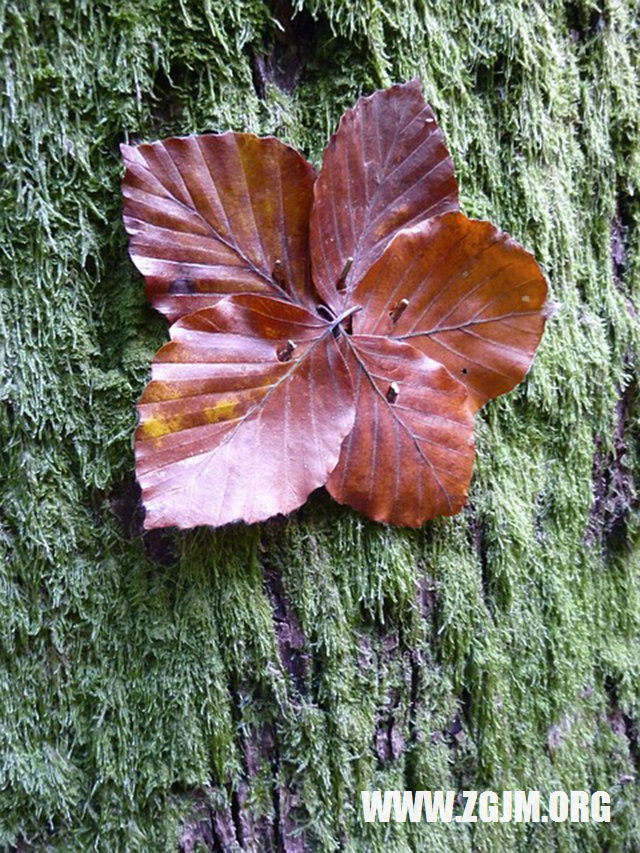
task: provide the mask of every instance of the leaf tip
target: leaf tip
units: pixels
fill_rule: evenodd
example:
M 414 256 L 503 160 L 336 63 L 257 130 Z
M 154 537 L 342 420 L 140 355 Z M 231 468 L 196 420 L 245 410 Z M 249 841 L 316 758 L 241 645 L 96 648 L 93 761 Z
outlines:
M 135 146 L 133 146 L 127 143 L 119 143 L 119 150 L 122 158 L 125 162 L 131 159 L 131 153 L 135 150 Z

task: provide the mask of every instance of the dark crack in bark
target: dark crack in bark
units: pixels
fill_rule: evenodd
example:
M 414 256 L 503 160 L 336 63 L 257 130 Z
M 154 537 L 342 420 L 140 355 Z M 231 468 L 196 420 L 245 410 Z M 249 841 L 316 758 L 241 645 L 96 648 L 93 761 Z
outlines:
M 305 823 L 300 817 L 305 811 L 297 785 L 284 773 L 280 758 L 275 721 L 265 722 L 258 726 L 248 726 L 242 716 L 244 686 L 234 688 L 232 705 L 242 761 L 242 777 L 226 784 L 223 798 L 227 805 L 213 810 L 211 819 L 213 846 L 208 849 L 229 853 L 244 851 L 251 853 L 302 853 L 310 849 L 307 836 L 300 828 Z M 274 626 L 282 668 L 289 677 L 291 700 L 298 701 L 307 691 L 309 659 L 306 640 L 297 617 L 285 593 L 280 572 L 274 566 L 263 566 L 265 593 L 272 606 Z M 272 780 L 272 807 L 261 814 L 254 813 L 249 802 L 250 789 L 267 767 L 266 773 Z M 197 820 L 186 825 L 185 831 L 202 835 L 201 822 Z
M 280 658 L 285 670 L 289 675 L 297 693 L 304 696 L 307 692 L 307 679 L 309 667 L 309 654 L 305 637 L 296 614 L 284 591 L 280 573 L 276 568 L 269 566 L 264 566 L 264 586 L 265 592 L 272 606 L 274 627 L 278 643 Z
M 614 679 L 608 677 L 605 681 L 605 688 L 609 701 L 609 707 L 607 713 L 607 719 L 614 733 L 627 740 L 630 761 L 632 765 L 632 772 L 623 776 L 619 780 L 620 784 L 625 784 L 629 782 L 635 782 L 640 776 L 640 732 L 638 720 L 630 716 L 620 705 L 618 694 L 618 687 Z
M 172 566 L 176 564 L 175 535 L 166 529 L 157 529 L 145 531 L 143 525 L 145 512 L 141 499 L 141 491 L 139 486 L 132 475 L 113 487 L 107 498 L 108 507 L 117 519 L 121 534 L 125 540 L 130 541 L 140 538 L 148 557 L 154 562 L 166 567 Z
M 640 510 L 640 496 L 630 461 L 630 452 L 634 443 L 638 447 L 640 436 L 633 434 L 632 417 L 633 402 L 637 395 L 637 387 L 632 383 L 619 398 L 616 408 L 616 423 L 613 448 L 608 454 L 602 450 L 603 440 L 597 435 L 593 474 L 593 502 L 585 540 L 590 547 L 599 542 L 608 551 L 619 551 L 627 542 L 630 515 Z
M 252 66 L 254 87 L 259 98 L 265 100 L 268 86 L 273 85 L 283 92 L 290 95 L 295 89 L 300 79 L 304 66 L 315 53 L 317 44 L 316 23 L 308 11 L 302 10 L 295 14 L 290 0 L 276 0 L 273 4 L 273 18 L 276 23 L 273 30 L 271 46 L 267 53 L 262 54 L 257 52 L 252 53 Z
M 396 669 L 392 661 L 396 658 L 400 659 L 400 678 L 390 689 L 378 714 L 374 734 L 374 749 L 381 767 L 396 761 L 405 750 L 408 719 L 404 709 L 409 703 L 403 702 L 403 694 L 410 694 L 411 672 L 409 660 L 409 652 L 403 650 L 399 631 L 391 631 L 384 634 L 377 658 L 377 664 L 381 681 Z
M 220 848 L 215 847 L 215 838 L 213 818 L 213 814 L 206 795 L 201 792 L 196 794 L 196 802 L 191 816 L 183 827 L 179 844 L 179 853 L 195 853 L 204 849 L 213 851 Z

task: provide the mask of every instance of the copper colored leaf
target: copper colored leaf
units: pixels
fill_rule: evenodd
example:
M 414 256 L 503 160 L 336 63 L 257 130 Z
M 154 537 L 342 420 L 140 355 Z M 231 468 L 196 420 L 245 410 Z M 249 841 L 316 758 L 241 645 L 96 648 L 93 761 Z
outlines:
M 145 276 L 150 301 L 174 321 L 170 342 L 156 355 L 151 381 L 139 402 L 140 424 L 136 433 L 136 462 L 148 527 L 220 525 L 239 519 L 252 523 L 297 508 L 314 488 L 325 484 L 335 498 L 382 522 L 417 527 L 432 517 L 458 513 L 467 500 L 474 456 L 473 415 L 484 402 L 515 387 L 529 369 L 550 312 L 545 279 L 531 254 L 490 223 L 467 219 L 459 210 L 453 164 L 417 80 L 363 98 L 344 116 L 327 149 L 319 178 L 300 155 L 275 140 L 234 133 L 169 140 L 123 149 L 127 170 L 123 186 L 132 257 Z
M 423 98 L 419 81 L 414 80 L 360 99 L 355 107 L 345 113 L 336 134 L 330 140 L 315 188 L 311 225 L 311 248 L 314 282 L 323 299 L 337 311 L 340 305 L 340 294 L 335 290 L 350 256 L 354 259 L 343 284 L 347 289 L 358 282 L 398 231 L 428 217 L 458 209 L 458 193 L 453 164 L 432 111 Z
M 153 364 L 153 378 L 139 402 L 140 422 L 136 435 L 137 470 L 146 509 L 145 527 L 219 525 L 238 519 L 253 522 L 291 511 L 303 503 L 311 491 L 324 483 L 338 459 L 341 443 L 352 427 L 354 415 L 352 386 L 347 368 L 331 330 L 331 326 L 299 306 L 265 297 L 247 295 L 224 299 L 177 322 L 171 329 L 172 341 L 160 350 Z
M 344 443 L 338 466 L 329 477 L 327 488 L 339 502 L 346 503 L 374 519 L 400 525 L 415 527 L 438 515 L 454 515 L 466 504 L 474 456 L 473 417 L 468 407 L 466 390 L 440 365 L 407 344 L 378 337 L 353 335 L 347 344 L 355 387 L 356 420 L 352 431 Z
M 357 287 L 352 300 L 363 308 L 354 318 L 354 330 L 359 333 L 381 335 L 408 342 L 442 364 L 468 388 L 475 408 L 516 386 L 528 371 L 541 338 L 548 313 L 546 281 L 533 257 L 508 235 L 487 222 L 467 219 L 462 213 L 451 213 L 428 221 L 398 235 Z
M 229 133 L 175 138 L 136 147 L 121 145 L 126 171 L 123 183 L 125 225 L 130 237 L 130 256 L 146 280 L 146 292 L 153 305 L 172 320 L 213 303 L 222 295 L 249 292 L 291 297 L 295 302 L 312 304 L 308 254 L 308 230 L 315 171 L 296 151 L 273 138 L 259 138 L 251 134 Z

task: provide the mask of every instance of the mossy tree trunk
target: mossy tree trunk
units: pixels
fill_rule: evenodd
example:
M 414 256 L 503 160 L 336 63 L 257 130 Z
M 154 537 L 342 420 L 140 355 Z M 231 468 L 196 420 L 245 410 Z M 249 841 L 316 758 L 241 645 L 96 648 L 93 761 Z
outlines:
M 638 558 L 640 223 L 639 7 L 637 2 L 428 0 L 299 0 L 293 7 L 254 0 L 50 0 L 0 1 L 3 52 L 1 200 L 2 501 L 0 527 L 0 848 L 19 851 L 336 850 L 359 851 L 637 851 L 639 847 L 640 578 Z M 419 75 L 455 160 L 464 212 L 507 229 L 541 260 L 558 306 L 530 376 L 515 392 L 488 405 L 477 419 L 477 462 L 469 507 L 462 515 L 410 532 L 375 525 L 318 493 L 294 516 L 249 528 L 141 534 L 133 471 L 134 408 L 167 325 L 145 303 L 141 281 L 128 259 L 121 219 L 119 142 L 230 128 L 275 134 L 317 161 L 342 112 L 362 93 Z M 359 791 L 369 789 L 602 789 L 612 792 L 613 820 L 608 824 L 363 824 Z

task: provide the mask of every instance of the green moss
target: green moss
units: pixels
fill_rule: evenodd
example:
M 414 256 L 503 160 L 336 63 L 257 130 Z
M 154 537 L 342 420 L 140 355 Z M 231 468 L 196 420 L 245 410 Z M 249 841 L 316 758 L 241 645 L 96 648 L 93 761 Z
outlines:
M 637 388 L 640 296 L 640 41 L 636 0 L 595 3 L 298 1 L 294 8 L 308 29 L 297 87 L 289 94 L 267 80 L 263 101 L 253 87 L 253 56 L 272 50 L 280 7 L 253 0 L 78 2 L 0 2 L 3 77 L 0 142 L 7 169 L 0 179 L 0 352 L 3 497 L 0 534 L 0 848 L 25 841 L 30 850 L 173 851 L 197 799 L 244 812 L 258 836 L 286 815 L 311 849 L 362 851 L 634 851 L 640 836 L 636 726 L 640 709 L 640 610 L 637 491 L 640 468 L 640 411 Z M 140 538 L 125 518 L 131 492 L 135 406 L 166 325 L 146 306 L 120 221 L 118 142 L 226 128 L 278 134 L 317 162 L 343 110 L 361 93 L 418 75 L 435 109 L 456 163 L 465 212 L 492 219 L 534 252 L 547 273 L 557 308 L 530 376 L 515 392 L 488 405 L 479 418 L 477 464 L 469 509 L 416 533 L 381 528 L 317 495 L 286 523 Z M 613 793 L 611 826 L 363 825 L 358 791 L 367 788 L 602 788 Z M 612 236 L 625 246 L 621 264 L 612 262 Z

